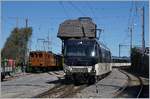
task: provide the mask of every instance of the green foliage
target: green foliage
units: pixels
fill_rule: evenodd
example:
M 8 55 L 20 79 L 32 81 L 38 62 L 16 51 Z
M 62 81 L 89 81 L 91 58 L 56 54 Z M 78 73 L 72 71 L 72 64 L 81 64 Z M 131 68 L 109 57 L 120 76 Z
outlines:
M 22 28 L 18 29 L 20 28 L 14 28 L 16 29 L 12 30 L 10 35 L 7 39 L 3 48 L 1 52 L 2 59 L 6 58 L 10 58 L 15 59 L 17 63 L 23 62 L 24 60 L 25 55 L 27 50 L 28 42 L 32 34 L 32 28 L 30 27 L 28 28 Z
M 136 48 L 136 47 L 132 49 L 131 58 L 131 60 L 132 64 L 131 69 L 138 72 L 139 74 L 141 71 L 142 74 L 149 75 L 149 56 L 145 54 L 143 56 L 142 52 L 142 48 Z

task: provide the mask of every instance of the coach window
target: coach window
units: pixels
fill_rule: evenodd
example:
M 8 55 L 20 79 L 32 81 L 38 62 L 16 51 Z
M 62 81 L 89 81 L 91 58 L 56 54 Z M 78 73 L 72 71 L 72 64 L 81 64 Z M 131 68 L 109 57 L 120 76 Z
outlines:
M 103 57 L 102 52 L 103 54 L 102 49 L 101 47 L 100 51 L 101 61 L 103 61 Z
M 99 57 L 100 56 L 99 53 L 99 46 L 97 44 L 96 49 L 96 56 Z
M 95 49 L 94 47 L 95 53 L 95 57 L 97 57 L 98 56 L 97 51 L 97 45 L 95 43 Z
M 99 46 L 98 51 L 99 57 L 98 55 L 99 59 L 99 62 L 103 61 L 102 60 L 101 49 Z
M 106 62 L 110 61 L 109 60 L 108 52 L 106 52 Z
M 108 51 L 107 53 L 108 63 L 110 60 L 110 56 Z
M 109 62 L 109 52 L 107 52 L 107 62 Z
M 104 57 L 106 63 L 107 61 L 107 51 L 105 51 L 105 56 Z
M 109 62 L 111 62 L 111 53 L 109 51 Z
M 104 61 L 107 62 L 107 53 L 104 49 Z
M 103 48 L 101 50 L 102 57 L 102 61 L 105 62 L 105 52 Z
M 101 49 L 100 47 L 99 52 L 100 61 L 102 61 L 102 54 Z
M 107 53 L 104 49 L 104 61 L 107 62 Z

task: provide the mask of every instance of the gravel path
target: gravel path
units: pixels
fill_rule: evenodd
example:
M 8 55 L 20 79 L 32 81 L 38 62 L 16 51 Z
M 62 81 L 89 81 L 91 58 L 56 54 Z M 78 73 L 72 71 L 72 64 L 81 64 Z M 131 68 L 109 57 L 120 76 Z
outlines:
M 127 82 L 127 78 L 128 79 L 124 74 L 119 71 L 115 69 L 113 69 L 111 73 L 105 78 L 101 80 L 97 83 L 97 88 L 96 85 L 92 85 L 84 89 L 80 92 L 73 96 L 75 98 L 91 98 L 89 97 L 96 98 L 109 98 L 114 97 L 114 92 L 118 91 L 118 90 L 124 86 L 126 86 Z M 98 94 L 96 90 L 96 88 L 98 90 Z
M 22 76 L 16 79 L 13 79 L 9 81 L 1 82 L 1 97 L 10 98 L 26 98 L 35 96 L 54 87 L 57 82 L 58 79 L 57 74 L 59 77 L 59 72 L 55 73 L 56 72 L 51 72 L 49 73 L 43 73 L 37 74 L 33 74 Z M 63 73 L 61 72 L 60 72 L 61 74 Z

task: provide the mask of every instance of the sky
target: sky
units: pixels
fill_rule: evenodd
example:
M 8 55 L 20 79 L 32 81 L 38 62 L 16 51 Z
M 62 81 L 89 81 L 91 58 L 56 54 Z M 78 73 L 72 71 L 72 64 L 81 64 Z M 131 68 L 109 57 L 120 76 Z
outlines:
M 144 6 L 145 10 L 145 25 L 144 23 L 145 29 L 145 43 L 147 47 L 149 44 L 149 5 L 148 1 L 138 1 L 134 2 L 130 1 L 20 1 L 4 1 L 2 2 L 1 3 L 1 20 L 2 26 L 1 37 L 0 48 L 4 48 L 3 47 L 6 41 L 14 27 L 16 27 L 16 17 L 18 17 L 18 28 L 25 27 L 25 19 L 28 18 L 29 25 L 33 30 L 33 34 L 30 41 L 31 50 L 39 50 L 39 49 L 43 50 L 42 43 L 42 42 L 37 43 L 37 39 L 42 38 L 46 39 L 48 35 L 49 35 L 51 42 L 50 49 L 55 53 L 61 53 L 61 46 L 62 42 L 61 41 L 57 36 L 59 25 L 59 24 L 68 19 L 77 19 L 78 17 L 82 17 L 86 16 L 91 17 L 96 24 L 97 24 L 97 28 L 101 28 L 105 30 L 101 33 L 100 40 L 102 42 L 111 50 L 112 54 L 112 56 L 118 56 L 119 50 L 119 44 L 128 45 L 130 44 L 130 34 L 128 28 L 131 24 L 132 23 L 134 24 L 133 37 L 133 45 L 141 46 L 141 32 L 142 34 L 141 15 L 140 8 Z M 130 50 L 129 46 L 123 46 L 121 49 L 121 56 L 129 56 Z

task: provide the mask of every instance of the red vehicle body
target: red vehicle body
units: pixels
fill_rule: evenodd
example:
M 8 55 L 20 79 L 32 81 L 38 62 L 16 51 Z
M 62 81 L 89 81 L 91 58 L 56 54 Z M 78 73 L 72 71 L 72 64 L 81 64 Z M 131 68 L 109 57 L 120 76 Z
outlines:
M 16 67 L 16 63 L 15 60 L 11 59 L 3 59 L 1 62 L 1 71 L 2 69 L 1 74 L 1 80 L 3 80 L 7 74 L 8 76 L 9 74 L 9 77 L 15 68 Z

